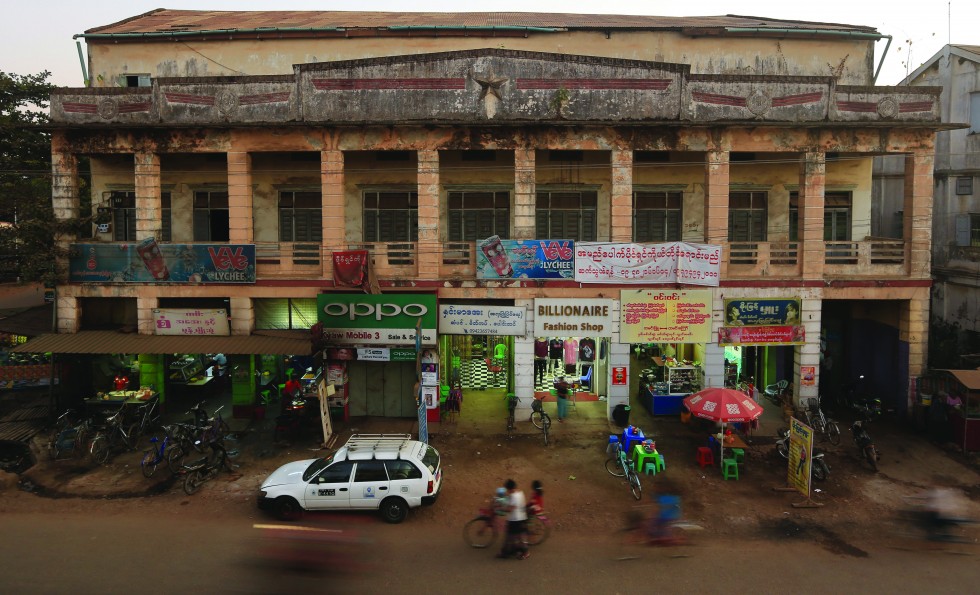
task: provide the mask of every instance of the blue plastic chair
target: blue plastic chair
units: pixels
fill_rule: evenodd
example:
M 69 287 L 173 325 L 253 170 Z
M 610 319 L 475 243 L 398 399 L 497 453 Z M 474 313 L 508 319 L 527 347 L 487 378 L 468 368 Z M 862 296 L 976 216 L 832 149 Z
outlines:
M 591 391 L 592 387 L 591 383 L 593 371 L 595 366 L 590 366 L 586 375 L 580 377 L 579 385 L 583 388 L 588 384 L 588 390 Z

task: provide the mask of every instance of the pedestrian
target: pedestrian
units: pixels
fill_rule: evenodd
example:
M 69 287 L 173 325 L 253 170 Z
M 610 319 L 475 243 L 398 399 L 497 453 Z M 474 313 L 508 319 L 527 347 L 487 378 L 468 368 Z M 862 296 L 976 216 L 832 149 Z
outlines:
M 526 541 L 527 505 L 524 493 L 516 488 L 516 482 L 512 479 L 508 479 L 504 486 L 508 493 L 507 516 L 507 532 L 502 551 L 498 554 L 497 558 L 507 558 L 516 554 L 517 558 L 523 560 L 529 557 L 528 547 Z
M 570 386 L 564 376 L 559 376 L 555 383 L 557 402 L 557 414 L 559 423 L 563 423 L 564 419 L 567 414 L 567 405 L 570 392 Z

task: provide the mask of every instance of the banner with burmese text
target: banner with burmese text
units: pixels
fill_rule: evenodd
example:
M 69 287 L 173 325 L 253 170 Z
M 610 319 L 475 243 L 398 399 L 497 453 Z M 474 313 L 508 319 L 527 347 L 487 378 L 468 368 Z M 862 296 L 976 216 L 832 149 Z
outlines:
M 686 291 L 645 289 L 643 290 L 621 290 L 620 334 L 622 343 L 703 343 L 710 341 L 711 331 L 712 290 L 692 290 Z
M 683 284 L 718 287 L 720 274 L 721 247 L 717 245 L 697 244 L 682 242 L 651 244 L 594 242 L 576 242 L 574 246 L 575 258 L 575 280 L 582 283 L 612 283 Z

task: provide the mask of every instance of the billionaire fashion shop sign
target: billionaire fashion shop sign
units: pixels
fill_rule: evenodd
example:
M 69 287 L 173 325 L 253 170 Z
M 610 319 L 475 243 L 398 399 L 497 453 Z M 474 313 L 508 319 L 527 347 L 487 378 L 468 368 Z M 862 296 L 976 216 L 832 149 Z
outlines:
M 571 336 L 592 336 L 607 337 L 611 336 L 614 322 L 614 301 L 610 299 L 573 299 L 535 298 L 534 303 L 534 334 L 538 337 Z
M 591 242 L 576 242 L 575 247 L 575 280 L 582 283 L 605 283 L 684 284 L 717 287 L 719 283 L 721 254 L 721 246 L 680 242 L 648 244 Z

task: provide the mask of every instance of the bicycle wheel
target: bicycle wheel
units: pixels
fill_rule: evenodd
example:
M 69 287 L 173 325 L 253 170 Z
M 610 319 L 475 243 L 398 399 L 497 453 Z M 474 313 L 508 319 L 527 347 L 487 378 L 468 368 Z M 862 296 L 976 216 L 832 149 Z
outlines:
M 605 467 L 607 471 L 612 475 L 616 477 L 623 477 L 625 474 L 624 468 L 620 462 L 618 455 L 608 459 L 605 463 Z
M 878 468 L 877 461 L 878 457 L 874 446 L 869 446 L 865 448 L 865 456 L 873 471 L 877 472 Z
M 833 421 L 829 421 L 827 427 L 827 434 L 830 442 L 834 445 L 839 445 L 841 440 L 841 432 L 839 427 L 837 423 Z
M 158 465 L 163 459 L 157 457 L 157 452 L 153 449 L 145 452 L 140 464 L 144 477 L 149 478 L 155 473 Z
M 83 456 L 88 444 L 89 434 L 83 425 L 77 429 L 74 439 L 72 456 L 79 457 Z
M 137 450 L 142 436 L 140 425 L 137 421 L 127 427 L 124 441 L 126 446 L 130 450 Z
M 198 491 L 205 481 L 205 477 L 202 471 L 199 470 L 188 473 L 183 484 L 183 489 L 187 495 L 192 495 Z
M 181 445 L 175 444 L 169 446 L 164 454 L 168 468 L 173 475 L 179 473 L 182 467 L 183 461 L 187 454 L 187 452 Z
M 642 496 L 642 488 L 639 477 L 635 471 L 630 470 L 628 473 L 628 480 L 631 492 L 633 496 L 636 500 L 640 500 Z
M 468 521 L 464 526 L 463 533 L 464 541 L 472 547 L 481 549 L 486 548 L 494 542 L 496 538 L 496 529 L 493 517 L 487 517 L 481 516 Z
M 535 427 L 542 430 L 543 418 L 545 415 L 543 411 L 532 411 L 530 416 L 530 420 Z
M 98 434 L 93 441 L 90 450 L 91 455 L 93 460 L 100 464 L 105 464 L 108 462 L 111 450 L 111 446 L 108 437 L 103 434 Z
M 549 435 L 551 424 L 550 415 L 549 417 L 546 413 L 542 413 L 542 430 L 544 437 L 544 442 L 546 446 L 549 442 Z
M 550 525 L 544 521 L 540 516 L 529 516 L 527 521 L 526 538 L 528 545 L 538 545 L 544 542 L 548 537 L 550 533 Z

